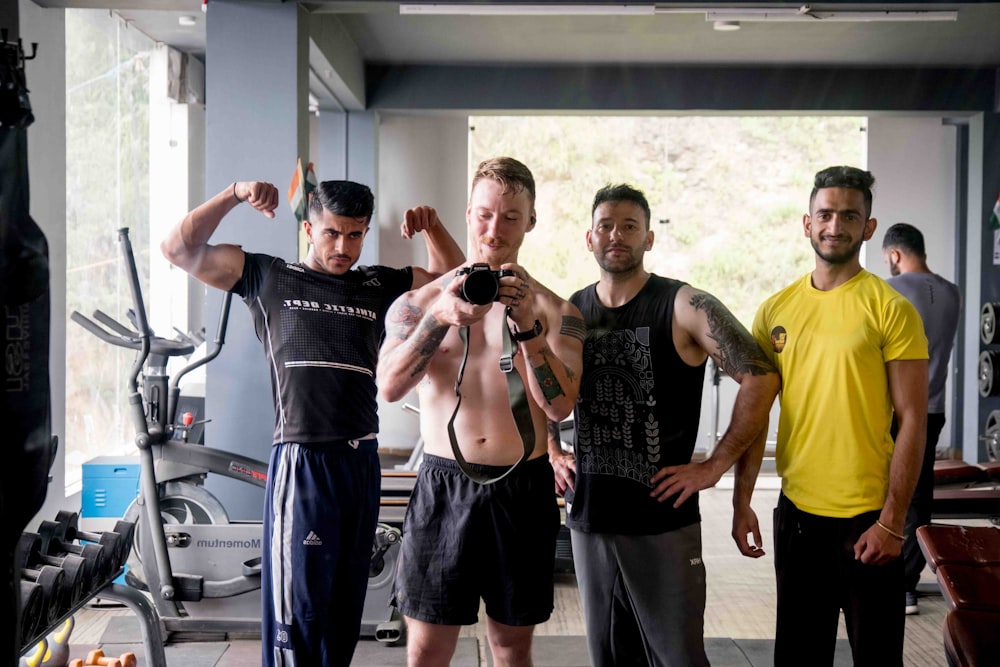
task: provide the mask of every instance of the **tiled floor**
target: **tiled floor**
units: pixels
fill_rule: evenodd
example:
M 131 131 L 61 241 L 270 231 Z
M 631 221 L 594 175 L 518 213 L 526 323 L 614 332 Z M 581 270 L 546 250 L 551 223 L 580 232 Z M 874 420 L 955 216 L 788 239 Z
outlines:
M 718 487 L 701 493 L 704 557 L 708 575 L 708 594 L 705 627 L 706 637 L 724 639 L 772 640 L 775 615 L 775 594 L 773 564 L 769 546 L 771 542 L 771 512 L 778 495 L 776 477 L 762 477 L 754 496 L 753 505 L 762 527 L 766 556 L 755 560 L 741 557 L 731 538 L 731 479 L 724 478 Z M 920 589 L 929 592 L 920 599 L 920 615 L 907 617 L 904 663 L 908 667 L 940 667 L 946 665 L 942 644 L 942 623 L 947 610 L 931 572 L 925 571 Z M 536 636 L 578 637 L 585 635 L 574 576 L 558 575 L 555 594 L 555 612 L 549 621 L 537 627 Z M 83 610 L 78 616 L 73 642 L 88 645 L 98 643 L 110 617 L 128 615 L 128 611 Z M 232 642 L 219 660 L 208 663 L 204 667 L 244 667 L 258 662 L 259 642 Z M 462 629 L 461 637 L 477 639 L 481 665 L 488 665 L 484 623 Z M 397 664 L 402 650 L 391 650 L 370 662 L 359 653 L 354 664 Z M 187 657 L 178 663 L 184 667 L 201 667 Z M 537 661 L 538 666 L 582 663 Z M 842 624 L 839 637 L 847 638 Z M 540 639 L 540 645 L 551 643 Z M 473 643 L 462 643 L 467 649 Z

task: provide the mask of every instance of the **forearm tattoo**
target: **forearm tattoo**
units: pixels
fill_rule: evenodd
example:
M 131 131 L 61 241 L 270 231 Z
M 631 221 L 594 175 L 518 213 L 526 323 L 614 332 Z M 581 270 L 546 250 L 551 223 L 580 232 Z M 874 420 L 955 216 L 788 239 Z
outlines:
M 560 330 L 560 334 L 568 336 L 584 341 L 586 334 L 586 329 L 584 321 L 580 318 L 569 316 L 563 316 Z
M 699 310 L 705 311 L 709 327 L 709 336 L 718 343 L 720 365 L 726 373 L 732 377 L 737 377 L 742 374 L 763 375 L 776 372 L 776 369 L 753 338 L 720 301 L 710 294 L 696 293 L 690 300 L 690 305 Z
M 543 363 L 537 366 L 532 366 L 532 370 L 546 400 L 550 405 L 557 397 L 566 395 L 565 394 L 549 363 L 549 357 L 553 356 L 550 350 L 546 347 L 539 352 L 543 359 Z
M 416 351 L 419 357 L 418 361 L 410 377 L 415 377 L 422 374 L 448 331 L 448 327 L 438 322 L 430 315 L 421 320 L 418 328 L 414 334 Z
M 559 443 L 561 440 L 561 431 L 559 423 L 551 420 L 547 420 L 547 428 L 549 439 L 554 442 Z

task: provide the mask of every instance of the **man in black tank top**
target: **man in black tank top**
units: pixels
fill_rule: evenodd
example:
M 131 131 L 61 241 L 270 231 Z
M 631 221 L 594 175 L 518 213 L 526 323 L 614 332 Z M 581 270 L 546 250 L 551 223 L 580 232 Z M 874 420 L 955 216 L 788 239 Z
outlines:
M 265 493 L 262 559 L 262 665 L 349 665 L 359 636 L 380 496 L 380 468 L 377 451 L 378 424 L 375 377 L 378 344 L 384 329 L 385 314 L 394 299 L 464 261 L 463 253 L 429 206 L 408 210 L 400 230 L 405 238 L 422 231 L 427 242 L 430 268 L 355 267 L 375 206 L 369 187 L 348 181 L 322 181 L 310 199 L 304 230 L 311 246 L 304 261 L 293 264 L 269 255 L 246 253 L 238 245 L 207 243 L 227 213 L 243 202 L 273 219 L 279 201 L 277 188 L 266 182 L 237 182 L 186 215 L 160 245 L 167 259 L 206 284 L 241 295 L 250 309 L 269 369 L 275 409 L 275 426 Z
M 597 191 L 592 208 L 593 223 L 585 238 L 600 267 L 601 280 L 575 293 L 570 300 L 580 309 L 587 327 L 580 391 L 574 414 L 576 433 L 573 456 L 563 453 L 555 424 L 550 424 L 549 453 L 555 472 L 557 492 L 564 494 L 592 664 L 598 667 L 627 664 L 707 666 L 703 637 L 705 588 L 697 491 L 713 486 L 755 440 L 766 435 L 769 410 L 779 388 L 778 374 L 747 330 L 715 297 L 682 282 L 647 273 L 642 258 L 653 242 L 649 206 L 643 193 L 627 185 L 608 186 Z M 705 364 L 709 356 L 740 385 L 731 422 L 709 459 L 691 464 L 698 429 Z

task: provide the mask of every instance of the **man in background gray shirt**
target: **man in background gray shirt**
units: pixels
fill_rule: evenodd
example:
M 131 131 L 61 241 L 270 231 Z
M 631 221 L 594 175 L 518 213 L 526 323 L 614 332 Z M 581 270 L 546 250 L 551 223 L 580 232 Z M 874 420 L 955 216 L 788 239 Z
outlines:
M 898 223 L 891 226 L 884 235 L 882 248 L 883 256 L 892 276 L 887 282 L 914 305 L 923 320 L 929 348 L 929 381 L 926 449 L 919 479 L 907 515 L 904 530 L 906 537 L 903 548 L 906 589 L 906 614 L 918 614 L 916 586 L 925 563 L 925 559 L 915 538 L 916 527 L 930 522 L 933 496 L 933 469 L 939 435 L 945 423 L 945 391 L 949 361 L 958 324 L 961 304 L 961 292 L 956 285 L 929 270 L 927 265 L 924 238 L 918 229 L 906 223 Z M 895 420 L 892 433 L 895 438 Z

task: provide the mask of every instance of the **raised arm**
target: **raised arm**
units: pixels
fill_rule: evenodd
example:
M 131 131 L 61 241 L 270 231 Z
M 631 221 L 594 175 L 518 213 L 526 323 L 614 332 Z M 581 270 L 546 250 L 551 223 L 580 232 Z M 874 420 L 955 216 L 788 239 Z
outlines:
M 776 369 L 747 330 L 720 301 L 710 294 L 687 286 L 679 291 L 675 304 L 675 326 L 681 331 L 681 344 L 677 347 L 683 356 L 685 350 L 684 339 L 685 333 L 690 347 L 710 355 L 721 368 L 740 385 L 734 405 L 730 424 L 709 458 L 705 462 L 663 468 L 651 478 L 656 485 L 653 495 L 662 501 L 677 495 L 674 505 L 678 506 L 695 492 L 713 486 L 735 463 L 767 426 L 770 408 L 780 388 L 780 380 Z
M 406 211 L 401 228 L 402 238 L 411 239 L 415 233 L 423 233 L 428 252 L 428 269 L 413 266 L 413 288 L 421 287 L 448 271 L 462 264 L 465 260 L 464 253 L 440 219 L 434 208 L 427 206 L 419 206 Z
M 926 439 L 926 422 L 928 391 L 928 360 L 892 360 L 886 363 L 890 394 L 899 427 L 890 464 L 888 493 L 877 523 L 862 534 L 855 546 L 855 556 L 864 563 L 881 564 L 900 556 L 906 513 L 919 476 Z
M 210 245 L 209 240 L 227 213 L 244 201 L 270 218 L 274 218 L 274 211 L 278 204 L 278 191 L 271 183 L 256 182 L 236 182 L 188 213 L 178 224 L 173 227 L 161 243 L 161 249 L 166 259 L 204 283 L 226 291 L 232 288 L 239 279 L 243 271 L 244 255 L 239 246 L 228 244 Z

